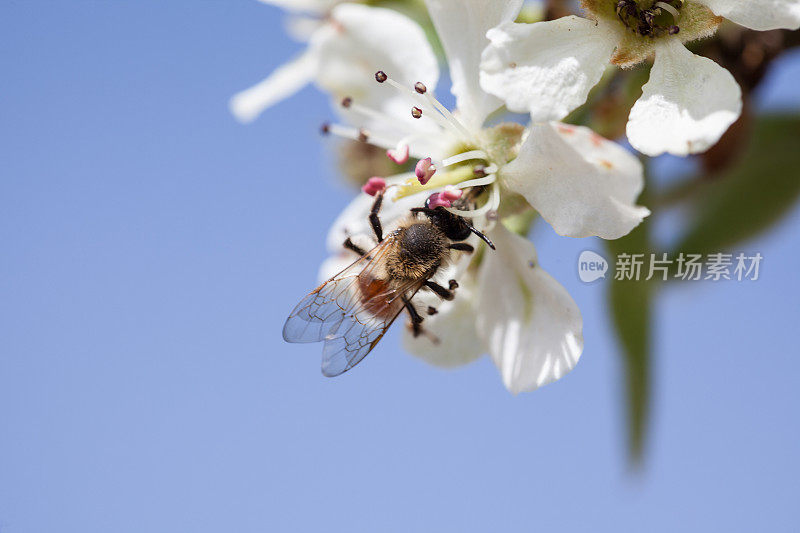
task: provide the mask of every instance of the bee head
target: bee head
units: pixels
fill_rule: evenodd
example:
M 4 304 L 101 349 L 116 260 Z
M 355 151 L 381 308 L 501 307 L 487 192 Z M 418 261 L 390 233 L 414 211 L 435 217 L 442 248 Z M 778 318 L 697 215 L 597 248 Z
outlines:
M 422 211 L 429 219 L 432 224 L 445 234 L 450 240 L 457 241 L 461 241 L 465 240 L 470 236 L 471 232 L 470 226 L 463 218 L 453 214 L 442 207 L 438 207 L 431 209 L 426 201 L 426 209 Z

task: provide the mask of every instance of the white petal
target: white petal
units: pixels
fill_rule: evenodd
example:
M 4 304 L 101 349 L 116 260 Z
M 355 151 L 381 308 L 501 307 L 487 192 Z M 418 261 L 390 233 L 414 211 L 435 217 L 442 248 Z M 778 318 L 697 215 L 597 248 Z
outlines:
M 407 351 L 433 365 L 448 368 L 463 365 L 473 361 L 487 352 L 485 345 L 478 337 L 475 328 L 476 317 L 474 304 L 475 284 L 474 276 L 462 272 L 470 258 L 466 257 L 461 264 L 442 273 L 435 279 L 445 285 L 448 279 L 457 279 L 459 283 L 455 298 L 451 301 L 443 301 L 431 293 L 419 291 L 412 301 L 424 318 L 423 327 L 434 339 L 427 334 L 414 338 L 410 330 L 405 328 L 403 342 Z M 425 311 L 429 305 L 435 307 L 439 313 L 427 317 Z
M 418 80 L 433 88 L 437 84 L 439 73 L 437 59 L 421 27 L 411 19 L 393 10 L 347 3 L 336 6 L 331 13 L 333 23 L 326 25 L 325 31 L 318 32 L 312 37 L 311 46 L 320 56 L 320 66 L 315 79 L 319 86 L 337 97 L 350 96 L 361 104 L 381 108 L 381 103 L 396 95 L 387 84 L 380 84 L 375 81 L 375 72 L 383 70 L 397 81 L 410 87 Z M 408 114 L 411 106 L 410 102 L 405 113 Z
M 235 117 L 242 122 L 250 122 L 267 108 L 298 91 L 311 80 L 317 67 L 317 59 L 313 53 L 307 51 L 275 70 L 269 77 L 256 85 L 233 96 L 230 101 L 230 108 Z
M 505 22 L 515 20 L 524 0 L 426 0 L 430 15 L 447 56 L 452 84 L 452 92 L 456 98 L 460 118 L 469 129 L 478 129 L 489 114 L 501 105 L 501 101 L 495 97 L 486 93 L 481 89 L 479 81 L 479 70 L 481 54 L 488 43 L 486 32 L 491 28 Z
M 740 25 L 756 30 L 786 29 L 797 30 L 800 26 L 800 1 L 795 0 L 697 0 L 711 9 L 716 15 L 724 17 Z
M 555 20 L 531 24 L 505 23 L 488 31 L 487 36 L 492 43 L 483 51 L 480 78 L 482 89 L 501 98 L 509 109 L 516 112 L 530 112 L 532 121 L 537 122 L 561 119 L 585 101 L 590 90 L 601 78 L 618 39 L 615 33 L 599 26 L 593 21 L 573 16 L 567 16 Z
M 632 108 L 626 130 L 629 141 L 634 148 L 647 155 L 654 156 L 667 152 L 681 156 L 704 151 L 714 145 L 741 113 L 741 90 L 731 74 L 712 60 L 695 55 L 688 50 L 676 39 L 669 39 L 666 43 L 656 48 L 655 61 L 648 81 L 643 87 L 643 93 Z
M 290 37 L 296 41 L 301 42 L 308 42 L 314 33 L 325 24 L 324 20 L 314 16 L 294 15 L 288 15 L 284 21 L 284 26 L 285 30 Z
M 531 391 L 563 377 L 577 364 L 583 348 L 582 321 L 579 309 L 565 289 L 538 265 L 535 250 L 530 241 L 510 232 L 499 223 L 490 235 L 497 247 L 496 252 L 486 251 L 478 280 L 479 286 L 476 305 L 478 334 L 483 338 L 508 390 L 513 393 Z
M 588 128 L 551 123 L 533 126 L 516 159 L 501 169 L 500 175 L 506 187 L 521 194 L 560 235 L 575 237 L 597 236 L 608 239 L 614 239 L 629 233 L 650 212 L 645 208 L 636 206 L 635 201 L 643 187 L 643 168 L 638 159 L 620 146 L 597 135 Z

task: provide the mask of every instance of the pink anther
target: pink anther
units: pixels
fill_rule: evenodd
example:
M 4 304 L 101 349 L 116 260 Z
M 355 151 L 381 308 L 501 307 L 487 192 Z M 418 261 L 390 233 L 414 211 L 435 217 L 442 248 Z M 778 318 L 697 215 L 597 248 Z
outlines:
M 392 161 L 397 164 L 403 164 L 407 162 L 409 158 L 409 146 L 405 144 L 401 144 L 395 149 L 388 149 L 386 153 L 387 157 Z
M 431 157 L 427 157 L 429 158 L 421 159 L 416 165 L 415 170 L 415 174 L 420 184 L 425 185 L 429 181 L 436 171 L 436 167 L 432 163 Z
M 432 194 L 427 201 L 427 207 L 432 209 L 440 206 L 443 207 L 451 207 L 453 201 L 461 197 L 464 192 L 451 186 L 447 186 L 441 192 Z
M 370 196 L 374 196 L 381 191 L 385 190 L 386 186 L 386 180 L 381 177 L 371 177 L 363 187 L 362 185 L 362 191 Z

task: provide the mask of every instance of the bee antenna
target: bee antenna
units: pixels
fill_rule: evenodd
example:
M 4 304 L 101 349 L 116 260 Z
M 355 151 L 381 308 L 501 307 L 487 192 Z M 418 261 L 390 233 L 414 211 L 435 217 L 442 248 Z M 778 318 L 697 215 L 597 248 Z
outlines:
M 496 248 L 492 241 L 483 233 L 467 222 L 469 230 L 483 240 L 492 250 L 496 250 Z

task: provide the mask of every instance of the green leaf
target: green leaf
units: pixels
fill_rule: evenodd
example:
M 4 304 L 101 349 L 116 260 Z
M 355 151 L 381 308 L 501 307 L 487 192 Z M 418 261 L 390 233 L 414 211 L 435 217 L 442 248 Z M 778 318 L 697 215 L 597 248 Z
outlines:
M 686 233 L 675 248 L 675 252 L 696 253 L 710 253 L 728 250 L 739 243 L 752 238 L 773 226 L 792 208 L 800 194 L 800 116 L 767 116 L 757 120 L 748 146 L 739 160 L 723 173 L 709 177 L 706 184 L 696 193 L 696 214 Z
M 610 283 L 607 295 L 612 315 L 613 324 L 623 356 L 626 389 L 625 400 L 627 413 L 629 457 L 634 464 L 640 463 L 642 459 L 648 425 L 651 388 L 650 383 L 651 359 L 652 311 L 656 281 L 644 281 L 644 275 L 637 280 L 617 280 L 615 276 Z M 619 254 L 645 254 L 647 258 L 652 251 L 648 218 L 643 223 L 627 236 L 613 241 L 605 241 L 609 253 L 609 260 L 613 263 Z M 646 204 L 646 198 L 640 200 Z

